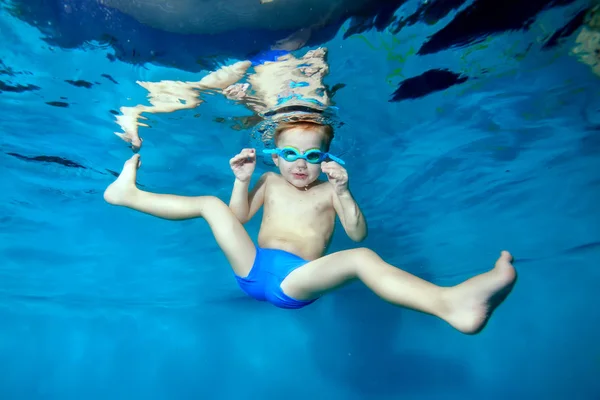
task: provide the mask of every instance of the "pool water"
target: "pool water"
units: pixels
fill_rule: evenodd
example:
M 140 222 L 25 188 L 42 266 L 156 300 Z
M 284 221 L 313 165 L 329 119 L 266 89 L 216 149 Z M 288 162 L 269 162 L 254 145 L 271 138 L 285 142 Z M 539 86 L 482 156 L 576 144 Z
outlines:
M 359 284 L 352 284 L 299 311 L 282 310 L 247 298 L 238 287 L 204 220 L 170 222 L 106 204 L 101 195 L 133 150 L 115 135 L 120 107 L 147 103 L 147 92 L 136 81 L 197 81 L 216 67 L 244 59 L 242 50 L 225 43 L 219 56 L 212 56 L 234 33 L 218 33 L 200 63 L 185 61 L 193 35 L 179 43 L 177 34 L 141 24 L 116 8 L 105 22 L 88 16 L 79 26 L 64 1 L 56 12 L 47 3 L 4 4 L 0 16 L 0 320 L 0 399 L 332 399 L 411 399 L 600 398 L 600 313 L 597 309 L 600 250 L 600 77 L 573 52 L 582 22 L 551 47 L 549 37 L 591 6 L 592 2 L 548 2 L 525 29 L 505 30 L 440 50 L 417 53 L 425 42 L 469 7 L 463 2 L 437 21 L 359 29 L 356 18 L 319 32 L 297 54 L 322 46 L 328 48 L 328 86 L 339 88 L 334 97 L 340 123 L 331 151 L 345 159 L 352 190 L 369 223 L 369 237 L 359 245 L 371 248 L 388 262 L 440 285 L 452 285 L 490 268 L 503 248 L 513 253 L 519 278 L 514 290 L 479 336 L 463 336 L 439 319 L 386 304 Z M 241 117 L 252 115 L 246 108 L 213 93 L 197 108 L 147 116 L 138 182 L 145 190 L 186 195 L 212 194 L 228 201 L 233 182 L 228 160 L 242 148 L 257 144 L 250 128 L 239 127 Z M 143 47 L 143 34 L 160 36 L 171 63 L 153 62 L 142 49 L 137 58 L 126 48 L 94 41 L 77 32 L 99 30 L 118 19 L 121 28 L 133 25 L 131 40 Z M 357 247 L 337 228 L 330 251 Z M 408 2 L 391 10 L 399 17 L 427 2 Z M 260 213 L 246 226 L 254 240 L 259 229 Z M 256 173 L 275 169 L 260 159 Z

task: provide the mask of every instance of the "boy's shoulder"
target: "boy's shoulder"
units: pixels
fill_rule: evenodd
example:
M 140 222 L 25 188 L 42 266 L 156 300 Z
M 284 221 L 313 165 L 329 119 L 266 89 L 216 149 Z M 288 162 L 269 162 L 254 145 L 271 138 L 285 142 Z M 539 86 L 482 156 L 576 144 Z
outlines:
M 275 179 L 280 178 L 282 177 L 277 174 L 273 172 L 269 171 L 264 173 L 260 176 L 259 181 L 265 182 L 274 180 Z

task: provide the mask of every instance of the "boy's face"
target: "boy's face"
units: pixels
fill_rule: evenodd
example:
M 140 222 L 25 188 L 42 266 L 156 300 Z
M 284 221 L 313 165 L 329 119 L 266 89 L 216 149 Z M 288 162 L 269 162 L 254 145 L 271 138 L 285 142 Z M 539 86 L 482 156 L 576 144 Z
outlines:
M 279 169 L 281 174 L 289 183 L 298 188 L 303 189 L 318 179 L 321 172 L 321 164 L 312 164 L 303 159 L 298 159 L 292 162 L 288 162 L 277 155 L 273 154 L 273 161 Z M 323 134 L 317 131 L 292 128 L 280 134 L 277 143 L 277 148 L 290 147 L 294 147 L 303 153 L 311 149 L 319 149 L 324 151 L 324 138 Z

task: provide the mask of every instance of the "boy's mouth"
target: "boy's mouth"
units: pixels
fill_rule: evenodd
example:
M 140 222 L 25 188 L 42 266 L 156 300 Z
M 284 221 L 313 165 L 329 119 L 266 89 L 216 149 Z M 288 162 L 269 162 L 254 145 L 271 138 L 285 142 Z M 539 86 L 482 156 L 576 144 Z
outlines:
M 308 175 L 304 173 L 293 173 L 291 174 L 295 177 L 293 178 L 299 179 L 303 179 L 307 178 Z

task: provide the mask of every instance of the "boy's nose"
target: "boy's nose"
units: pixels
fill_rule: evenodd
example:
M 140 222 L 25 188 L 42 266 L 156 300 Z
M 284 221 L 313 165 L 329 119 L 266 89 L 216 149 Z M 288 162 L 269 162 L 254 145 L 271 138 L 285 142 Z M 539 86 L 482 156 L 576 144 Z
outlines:
M 307 166 L 306 160 L 302 159 L 298 159 L 297 161 L 296 159 L 296 165 L 297 167 L 306 168 Z

